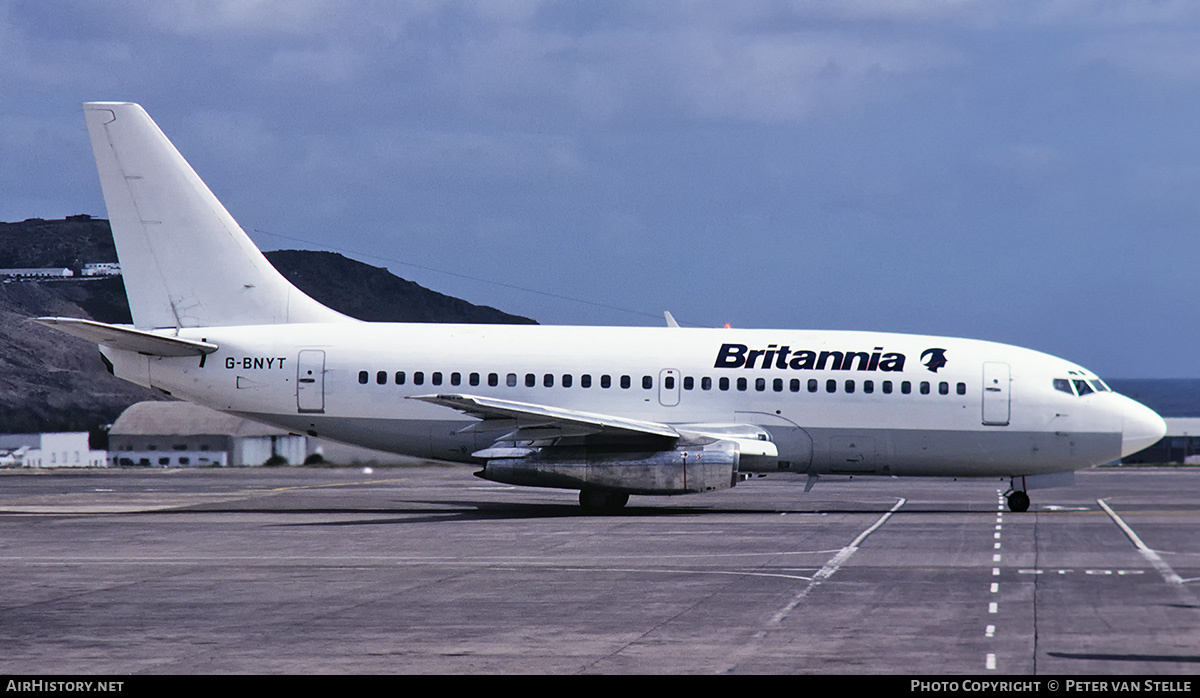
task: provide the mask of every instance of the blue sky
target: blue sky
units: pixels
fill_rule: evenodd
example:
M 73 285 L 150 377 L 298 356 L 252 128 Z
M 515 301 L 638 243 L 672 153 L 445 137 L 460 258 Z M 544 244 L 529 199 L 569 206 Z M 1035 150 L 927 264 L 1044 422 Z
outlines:
M 0 0 L 0 221 L 105 213 L 79 103 L 93 99 L 141 102 L 261 247 L 335 249 L 440 291 L 554 324 L 658 325 L 664 308 L 690 325 L 877 330 L 965 336 L 1012 343 L 1064 356 L 1109 377 L 1199 377 L 1196 277 L 1200 245 L 1200 2 L 1160 0 L 717 2 L 379 2 L 134 0 L 108 2 Z

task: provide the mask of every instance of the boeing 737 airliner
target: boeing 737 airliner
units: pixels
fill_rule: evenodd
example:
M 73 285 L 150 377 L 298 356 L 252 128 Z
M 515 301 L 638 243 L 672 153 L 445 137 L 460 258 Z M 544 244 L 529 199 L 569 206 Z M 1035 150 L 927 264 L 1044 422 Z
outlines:
M 106 364 L 117 377 L 184 399 L 302 433 L 418 456 L 477 464 L 485 479 L 519 485 L 578 489 L 582 506 L 596 510 L 620 509 L 631 494 L 672 495 L 730 488 L 750 472 L 806 475 L 809 488 L 821 474 L 867 474 L 901 476 L 986 476 L 1010 478 L 1009 508 L 1021 512 L 1029 507 L 1028 489 L 1059 474 L 1115 460 L 1153 444 L 1165 434 L 1165 423 L 1153 410 L 1114 392 L 1096 375 L 1073 363 L 1036 351 L 986 341 L 877 332 L 366 323 L 341 315 L 306 296 L 275 270 L 141 107 L 131 103 L 88 103 L 84 109 L 133 318 L 132 327 L 68 318 L 39 318 L 38 322 L 98 343 Z

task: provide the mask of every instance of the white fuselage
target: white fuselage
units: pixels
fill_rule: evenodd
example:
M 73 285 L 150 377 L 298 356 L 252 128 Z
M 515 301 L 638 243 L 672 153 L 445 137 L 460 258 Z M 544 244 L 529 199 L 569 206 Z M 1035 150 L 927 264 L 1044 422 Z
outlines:
M 296 431 L 421 457 L 479 463 L 471 454 L 492 444 L 511 424 L 484 430 L 480 421 L 452 409 L 406 397 L 441 394 L 482 396 L 674 425 L 753 424 L 768 430 L 779 451 L 778 459 L 743 461 L 741 470 L 943 476 L 1030 475 L 1072 470 L 1117 459 L 1160 435 L 1161 420 L 1146 407 L 1106 389 L 1096 376 L 1071 362 L 1031 350 L 986 341 L 875 332 L 363 323 L 215 327 L 179 330 L 177 337 L 219 344 L 217 351 L 204 357 L 161 358 L 103 347 L 118 376 L 189 400 Z

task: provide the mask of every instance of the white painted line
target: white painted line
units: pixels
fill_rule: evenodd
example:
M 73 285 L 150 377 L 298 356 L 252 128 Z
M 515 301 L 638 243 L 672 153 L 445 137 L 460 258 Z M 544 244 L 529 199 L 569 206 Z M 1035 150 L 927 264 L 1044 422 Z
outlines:
M 998 602 L 990 602 L 989 605 L 989 614 L 998 614 Z
M 989 670 L 996 670 L 996 657 L 994 653 L 988 653 L 986 660 L 986 668 Z
M 998 583 L 992 583 L 990 589 L 991 593 L 998 593 L 999 589 L 999 587 Z
M 995 633 L 996 625 L 987 625 L 985 632 L 985 637 L 989 638 L 994 637 Z
M 1140 554 L 1155 567 L 1169 584 L 1177 584 L 1181 585 L 1185 582 L 1156 552 L 1147 546 L 1136 534 L 1107 504 L 1103 499 L 1097 499 L 1098 503 L 1124 532 L 1137 548 Z
M 994 567 L 992 572 L 993 576 L 999 576 L 1000 574 L 1000 568 L 996 567 Z
M 1000 562 L 1001 560 L 1001 555 L 998 553 L 993 555 L 993 562 Z
M 865 530 L 816 573 L 814 579 L 825 579 L 832 575 L 851 556 L 855 553 L 862 542 L 872 533 L 880 527 L 905 503 L 907 499 L 901 498 L 890 510 L 879 518 L 872 526 Z
M 769 628 L 779 625 L 802 600 L 826 579 L 830 577 L 854 554 L 869 535 L 878 529 L 900 508 L 906 503 L 906 499 L 900 498 L 892 508 L 884 514 L 871 526 L 858 535 L 850 544 L 843 548 L 819 570 L 812 577 L 809 584 L 771 618 L 764 629 L 755 635 L 755 644 L 763 640 Z
M 999 519 L 998 522 L 995 528 L 996 531 L 1000 531 L 1002 530 L 1002 526 L 999 522 Z
M 1000 539 L 1001 537 L 1001 533 L 999 532 L 994 533 L 994 539 Z
M 998 542 L 994 544 L 994 549 L 998 550 L 1001 549 L 1001 543 Z

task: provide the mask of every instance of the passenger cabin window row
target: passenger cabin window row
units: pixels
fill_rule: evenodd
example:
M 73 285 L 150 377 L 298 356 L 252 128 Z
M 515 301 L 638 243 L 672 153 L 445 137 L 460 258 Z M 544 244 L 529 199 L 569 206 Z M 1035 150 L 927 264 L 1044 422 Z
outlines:
M 680 383 L 684 391 L 731 390 L 765 392 L 852 393 L 913 394 L 914 390 L 921 395 L 951 395 L 951 382 L 910 381 L 837 379 L 762 378 L 732 377 L 723 376 L 717 378 L 685 376 Z M 502 374 L 494 373 L 483 374 L 474 372 L 465 375 L 454 371 L 447 375 L 442 372 L 398 371 L 390 374 L 386 371 L 376 371 L 373 382 L 380 385 L 391 383 L 398 385 L 425 385 L 427 380 L 431 386 L 459 385 L 499 387 Z M 565 389 L 575 386 L 574 374 L 541 374 L 527 373 L 522 377 L 515 373 L 506 373 L 503 378 L 505 387 L 538 387 L 554 388 L 556 383 Z M 598 381 L 599 388 L 606 389 L 613 387 L 613 376 L 601 374 Z M 620 375 L 617 380 L 621 389 L 630 389 L 634 383 L 630 375 Z M 578 381 L 579 388 L 593 387 L 593 375 L 581 374 Z M 653 390 L 654 378 L 645 374 L 640 381 L 641 389 Z M 1071 392 L 1071 381 L 1055 379 L 1055 389 Z M 365 384 L 371 383 L 371 372 L 363 370 L 358 372 L 358 383 Z M 967 385 L 963 382 L 956 382 L 953 389 L 954 395 L 967 395 Z M 666 376 L 663 385 L 666 390 L 675 390 L 675 376 Z M 1103 385 L 1098 380 L 1092 383 Z

